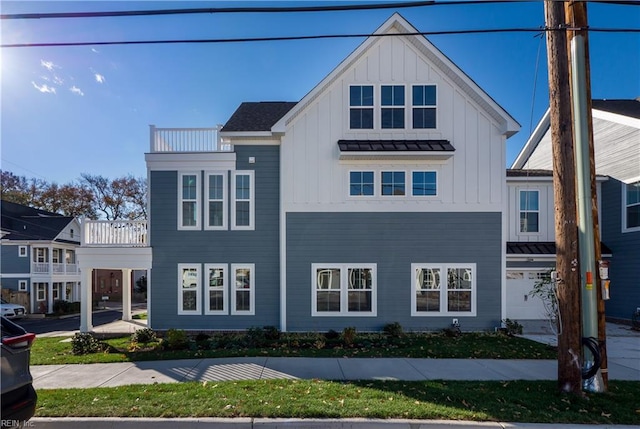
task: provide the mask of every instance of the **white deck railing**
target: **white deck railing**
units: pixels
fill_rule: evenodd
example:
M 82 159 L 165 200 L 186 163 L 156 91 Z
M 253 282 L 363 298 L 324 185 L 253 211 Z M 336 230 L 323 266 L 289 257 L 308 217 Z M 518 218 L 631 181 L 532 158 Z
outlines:
M 78 274 L 78 268 L 77 264 L 73 263 L 55 263 L 43 262 L 45 263 L 37 262 L 32 262 L 32 266 L 31 270 L 32 274 L 51 274 L 55 275 L 74 274 Z
M 83 226 L 82 246 L 95 247 L 144 247 L 148 246 L 147 233 L 147 221 L 130 221 L 126 220 L 102 221 L 86 220 Z
M 153 125 L 150 125 L 150 150 L 152 153 L 165 152 L 230 152 L 234 150 L 231 144 L 223 142 L 219 135 L 220 126 L 213 128 L 157 128 Z

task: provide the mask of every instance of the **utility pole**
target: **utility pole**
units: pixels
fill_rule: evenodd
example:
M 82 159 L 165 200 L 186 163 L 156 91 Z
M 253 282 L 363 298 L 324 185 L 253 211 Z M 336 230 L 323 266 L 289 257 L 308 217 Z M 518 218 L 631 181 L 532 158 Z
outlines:
M 601 260 L 601 249 L 599 227 L 594 146 L 589 54 L 587 12 L 586 2 L 578 1 L 571 1 L 565 4 L 565 13 L 568 24 L 573 28 L 577 29 L 568 33 L 568 49 L 573 52 L 572 46 L 576 47 L 581 53 L 581 58 L 568 58 L 571 64 L 583 66 L 583 70 L 572 75 L 572 100 L 584 103 L 583 118 L 575 118 L 578 112 L 574 109 L 574 121 L 583 123 L 584 131 L 582 138 L 587 141 L 582 142 L 585 149 L 582 154 L 586 159 L 576 159 L 576 163 L 583 162 L 589 182 L 584 185 L 590 187 L 590 199 L 583 201 L 584 207 L 581 209 L 590 219 L 579 219 L 580 227 L 592 230 L 592 243 L 585 243 L 593 248 L 593 260 L 588 262 L 589 268 L 581 261 L 582 271 L 591 271 L 594 281 L 595 290 L 585 292 L 592 292 L 595 306 L 592 314 L 583 314 L 583 318 L 594 318 L 593 323 L 585 321 L 585 325 L 597 325 L 597 334 L 600 357 L 600 373 L 586 381 L 591 390 L 603 392 L 608 390 L 608 370 L 606 350 L 606 331 L 605 308 L 601 286 L 602 281 L 599 270 L 596 266 Z M 589 332 L 584 336 L 596 335 L 596 332 Z M 580 144 L 576 137 L 576 145 Z
M 544 0 L 546 30 L 550 110 L 550 124 L 553 159 L 553 178 L 555 214 L 557 289 L 559 318 L 558 339 L 558 386 L 561 391 L 577 394 L 582 394 L 581 376 L 580 292 L 578 258 L 578 235 L 576 218 L 575 177 L 571 115 L 571 105 L 565 16 L 563 3 L 552 0 Z

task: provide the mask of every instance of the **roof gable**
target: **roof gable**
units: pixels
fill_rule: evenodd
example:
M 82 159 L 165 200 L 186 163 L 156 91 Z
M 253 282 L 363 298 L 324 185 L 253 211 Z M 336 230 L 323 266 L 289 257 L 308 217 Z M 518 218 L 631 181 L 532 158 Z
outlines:
M 42 210 L 3 200 L 1 203 L 1 228 L 4 234 L 2 239 L 13 240 L 35 240 L 52 241 L 57 239 L 61 233 L 69 224 L 75 220 L 74 217 L 65 216 L 55 213 Z

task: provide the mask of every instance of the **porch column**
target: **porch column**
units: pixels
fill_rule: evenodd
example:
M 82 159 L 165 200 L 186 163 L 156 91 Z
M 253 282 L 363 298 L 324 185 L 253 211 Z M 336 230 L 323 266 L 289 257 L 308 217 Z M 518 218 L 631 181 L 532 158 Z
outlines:
M 49 281 L 47 284 L 47 309 L 46 313 L 48 314 L 53 312 L 53 281 Z M 50 262 L 50 266 L 51 268 L 51 264 Z
M 80 332 L 89 332 L 93 330 L 92 319 L 92 269 L 83 269 L 81 274 L 80 297 L 81 304 L 80 327 Z
M 132 292 L 131 289 L 132 281 L 131 283 L 132 269 L 124 269 L 123 272 L 122 297 L 122 320 L 129 321 L 131 320 L 131 296 Z
M 60 300 L 63 301 L 68 301 L 67 292 L 67 286 L 68 282 L 64 281 L 66 282 L 62 282 L 60 294 Z

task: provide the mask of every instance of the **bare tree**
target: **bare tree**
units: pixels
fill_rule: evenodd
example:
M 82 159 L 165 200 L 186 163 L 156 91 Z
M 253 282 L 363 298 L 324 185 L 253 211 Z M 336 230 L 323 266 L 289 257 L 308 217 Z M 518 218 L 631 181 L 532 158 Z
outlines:
M 81 176 L 82 183 L 94 194 L 94 209 L 108 220 L 128 219 L 133 220 L 146 218 L 146 182 L 142 179 L 137 179 L 131 175 L 111 180 L 102 176 L 83 173 Z

